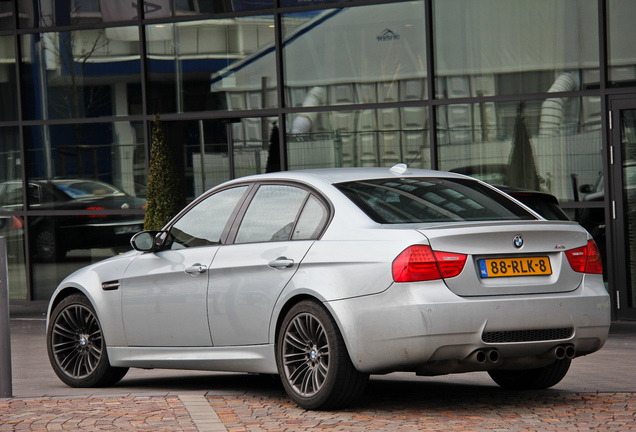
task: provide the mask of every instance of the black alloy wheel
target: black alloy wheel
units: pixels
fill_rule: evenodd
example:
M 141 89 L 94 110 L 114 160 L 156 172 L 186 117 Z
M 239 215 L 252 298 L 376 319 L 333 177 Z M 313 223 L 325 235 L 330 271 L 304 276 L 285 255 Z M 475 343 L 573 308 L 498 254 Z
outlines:
M 63 382 L 72 387 L 95 387 L 110 386 L 121 380 L 129 368 L 119 368 L 110 366 L 100 323 L 93 307 L 88 299 L 84 295 L 74 294 L 64 299 L 53 311 L 47 331 L 47 349 L 50 362 L 56 374 Z
M 307 409 L 330 409 L 341 408 L 351 404 L 363 394 L 369 375 L 359 372 L 352 364 L 342 337 L 333 319 L 321 305 L 313 301 L 303 301 L 292 307 L 285 317 L 279 332 L 276 350 L 279 373 L 286 391 L 292 400 L 300 406 Z

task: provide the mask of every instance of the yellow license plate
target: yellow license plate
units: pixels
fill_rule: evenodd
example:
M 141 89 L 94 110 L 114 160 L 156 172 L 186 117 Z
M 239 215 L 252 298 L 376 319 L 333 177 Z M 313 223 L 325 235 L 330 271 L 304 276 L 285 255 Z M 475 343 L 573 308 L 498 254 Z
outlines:
M 482 278 L 503 277 L 525 276 L 546 275 L 551 275 L 552 273 L 549 257 L 541 256 L 543 257 L 497 258 L 499 259 L 487 259 L 479 260 L 480 274 Z

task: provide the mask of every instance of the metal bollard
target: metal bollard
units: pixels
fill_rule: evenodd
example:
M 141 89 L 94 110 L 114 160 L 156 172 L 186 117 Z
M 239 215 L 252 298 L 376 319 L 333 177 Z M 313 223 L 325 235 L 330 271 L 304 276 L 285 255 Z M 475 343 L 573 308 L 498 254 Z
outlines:
M 12 384 L 11 353 L 10 328 L 8 290 L 8 266 L 6 240 L 4 237 L 0 237 L 0 398 L 7 398 L 12 397 Z

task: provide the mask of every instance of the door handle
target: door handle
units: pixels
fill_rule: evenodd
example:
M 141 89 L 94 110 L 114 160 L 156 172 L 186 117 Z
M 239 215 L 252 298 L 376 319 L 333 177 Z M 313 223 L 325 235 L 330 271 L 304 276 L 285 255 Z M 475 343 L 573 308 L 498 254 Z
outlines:
M 267 265 L 270 267 L 276 269 L 282 269 L 292 267 L 294 263 L 294 261 L 285 257 L 278 257 L 278 258 L 272 261 Z
M 207 269 L 207 267 L 199 263 L 197 263 L 185 269 L 185 273 L 186 273 L 192 276 L 196 276 L 199 274 L 204 273 Z

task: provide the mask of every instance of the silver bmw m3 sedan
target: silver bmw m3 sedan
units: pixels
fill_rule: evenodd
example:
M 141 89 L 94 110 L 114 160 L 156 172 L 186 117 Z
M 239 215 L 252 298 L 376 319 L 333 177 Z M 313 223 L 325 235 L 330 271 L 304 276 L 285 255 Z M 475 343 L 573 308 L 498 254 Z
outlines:
M 137 233 L 131 241 L 134 250 L 81 269 L 63 280 L 51 299 L 47 319 L 47 344 L 51 365 L 63 383 L 77 387 L 114 385 L 131 368 L 167 368 L 278 374 L 290 399 L 305 409 L 336 409 L 352 403 L 363 393 L 369 375 L 405 370 L 424 376 L 485 370 L 501 387 L 521 389 L 547 388 L 556 384 L 565 376 L 572 360 L 599 350 L 606 341 L 610 323 L 610 300 L 603 283 L 600 253 L 590 235 L 575 222 L 547 220 L 488 184 L 459 174 L 410 169 L 401 164 L 392 168 L 356 168 L 284 172 L 240 178 L 215 187 L 196 199 L 160 231 Z

